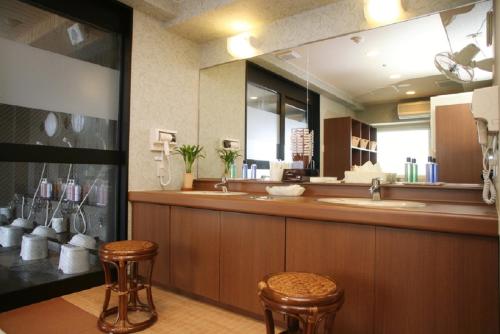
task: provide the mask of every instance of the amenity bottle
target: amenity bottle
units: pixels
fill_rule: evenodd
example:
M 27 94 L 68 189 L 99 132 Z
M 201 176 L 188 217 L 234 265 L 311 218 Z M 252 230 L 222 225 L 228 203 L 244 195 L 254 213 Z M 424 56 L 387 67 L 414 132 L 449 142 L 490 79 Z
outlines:
M 413 158 L 411 162 L 411 182 L 417 182 L 418 180 L 418 166 L 415 158 Z
M 412 182 L 411 175 L 411 158 L 409 157 L 406 158 L 405 169 L 405 182 Z
M 438 182 L 438 164 L 435 157 L 434 159 L 433 157 L 433 181 L 431 182 L 436 183 Z
M 434 181 L 434 166 L 433 159 L 430 155 L 428 158 L 428 162 L 426 164 L 426 182 L 429 183 L 433 183 Z

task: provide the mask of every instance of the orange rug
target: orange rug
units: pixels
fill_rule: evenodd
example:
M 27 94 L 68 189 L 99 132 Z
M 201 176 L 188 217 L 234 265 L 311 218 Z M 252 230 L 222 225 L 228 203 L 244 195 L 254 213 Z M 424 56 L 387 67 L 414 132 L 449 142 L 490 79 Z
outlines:
M 97 317 L 68 302 L 61 298 L 56 298 L 50 300 L 34 304 L 9 311 L 0 314 L 0 330 L 8 334 L 73 334 L 92 334 L 101 333 L 97 327 Z

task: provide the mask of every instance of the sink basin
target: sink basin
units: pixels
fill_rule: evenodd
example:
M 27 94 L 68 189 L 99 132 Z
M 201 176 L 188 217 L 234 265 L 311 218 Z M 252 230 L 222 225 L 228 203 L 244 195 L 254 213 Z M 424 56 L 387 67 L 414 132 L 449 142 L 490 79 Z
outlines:
M 183 194 L 196 195 L 200 195 L 219 196 L 230 196 L 241 195 L 245 195 L 248 193 L 242 192 L 235 192 L 227 191 L 229 192 L 215 191 L 180 191 L 177 193 Z
M 349 205 L 358 206 L 370 207 L 385 208 L 418 208 L 425 207 L 425 203 L 412 201 L 386 200 L 374 201 L 368 198 L 322 198 L 317 201 L 335 204 Z

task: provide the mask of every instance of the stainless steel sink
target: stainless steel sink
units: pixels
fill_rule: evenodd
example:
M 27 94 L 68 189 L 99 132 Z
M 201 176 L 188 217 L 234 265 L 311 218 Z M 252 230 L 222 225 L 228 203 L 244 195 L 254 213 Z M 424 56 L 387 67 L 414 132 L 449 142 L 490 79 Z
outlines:
M 413 201 L 387 200 L 374 201 L 374 200 L 367 198 L 323 198 L 317 200 L 320 202 L 335 204 L 347 205 L 368 207 L 387 208 L 419 208 L 427 206 L 425 203 Z
M 244 192 L 235 192 L 227 191 L 229 192 L 215 191 L 180 191 L 177 193 L 183 194 L 196 195 L 200 195 L 219 196 L 228 196 L 245 195 L 248 193 Z

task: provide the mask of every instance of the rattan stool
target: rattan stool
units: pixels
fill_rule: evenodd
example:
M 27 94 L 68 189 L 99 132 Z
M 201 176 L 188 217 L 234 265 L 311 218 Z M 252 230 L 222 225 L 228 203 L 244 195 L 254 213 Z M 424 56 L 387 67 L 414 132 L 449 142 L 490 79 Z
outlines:
M 155 242 L 145 241 L 129 240 L 125 241 L 112 242 L 102 245 L 99 250 L 99 256 L 104 268 L 106 290 L 102 313 L 100 315 L 98 322 L 99 329 L 108 333 L 128 333 L 140 331 L 152 325 L 157 319 L 157 315 L 152 297 L 151 288 L 151 278 L 155 259 L 158 250 L 158 246 Z M 127 315 L 129 311 L 139 311 L 146 312 L 149 316 L 146 320 L 136 323 L 130 322 Z M 138 263 L 141 261 L 149 261 L 149 267 L 148 274 L 143 278 L 139 277 L 138 272 Z M 118 306 L 108 309 L 111 292 L 115 292 L 119 295 Z M 139 300 L 138 291 L 146 289 L 147 303 L 143 303 Z M 115 267 L 117 270 L 117 281 L 112 280 L 110 267 Z M 105 320 L 107 317 L 117 313 L 116 319 L 111 323 Z
M 301 333 L 300 328 L 301 323 L 304 334 L 311 334 L 316 333 L 319 322 L 324 321 L 324 333 L 333 333 L 333 326 L 336 313 L 341 307 L 344 301 L 344 293 L 331 278 L 313 273 L 295 272 L 285 272 L 268 275 L 258 284 L 258 294 L 264 309 L 267 334 L 275 334 L 274 321 L 272 312 L 277 312 L 285 315 L 287 319 L 287 324 L 288 330 L 282 333 Z

